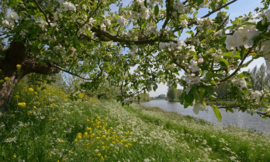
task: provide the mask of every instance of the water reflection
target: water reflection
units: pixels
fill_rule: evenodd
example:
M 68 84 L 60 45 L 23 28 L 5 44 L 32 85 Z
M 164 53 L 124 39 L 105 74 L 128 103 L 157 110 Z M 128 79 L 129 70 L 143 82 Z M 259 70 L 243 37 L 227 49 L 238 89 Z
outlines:
M 227 112 L 223 109 L 220 110 L 222 115 L 222 120 L 220 121 L 219 122 L 210 106 L 208 106 L 208 112 L 201 112 L 201 110 L 197 116 L 193 111 L 191 106 L 185 109 L 183 105 L 182 105 L 178 102 L 169 102 L 165 100 L 153 100 L 149 102 L 140 103 L 142 105 L 150 107 L 159 107 L 164 110 L 170 112 L 175 112 L 179 114 L 185 115 L 189 115 L 198 118 L 203 119 L 209 121 L 213 123 L 217 123 L 225 125 L 232 125 L 241 127 L 262 132 L 270 132 L 270 121 L 269 119 L 265 120 L 260 117 L 259 115 L 255 114 L 252 116 L 245 112 L 237 111 L 233 112 L 235 113 Z

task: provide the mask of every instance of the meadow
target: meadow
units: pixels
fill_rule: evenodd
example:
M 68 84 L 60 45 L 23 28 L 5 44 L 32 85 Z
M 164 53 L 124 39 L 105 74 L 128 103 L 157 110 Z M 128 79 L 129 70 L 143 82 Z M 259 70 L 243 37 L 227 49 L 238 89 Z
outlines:
M 122 106 L 121 103 L 111 100 L 99 100 L 96 98 L 83 99 L 84 95 L 78 95 L 79 99 L 72 102 L 62 90 L 52 86 L 43 81 L 32 85 L 21 82 L 16 88 L 12 96 L 13 100 L 9 107 L 9 111 L 0 113 L 0 161 L 9 162 L 39 161 L 46 162 L 59 162 L 78 161 L 82 162 L 97 161 L 118 161 L 123 162 L 132 161 L 146 162 L 155 161 L 176 162 L 183 161 L 187 162 L 202 161 L 242 161 L 246 162 L 263 161 L 270 161 L 270 135 L 242 129 L 235 127 L 224 128 L 218 125 L 213 125 L 204 121 L 190 117 L 186 117 L 173 113 L 165 112 L 157 108 L 144 107 L 138 104 L 134 104 Z

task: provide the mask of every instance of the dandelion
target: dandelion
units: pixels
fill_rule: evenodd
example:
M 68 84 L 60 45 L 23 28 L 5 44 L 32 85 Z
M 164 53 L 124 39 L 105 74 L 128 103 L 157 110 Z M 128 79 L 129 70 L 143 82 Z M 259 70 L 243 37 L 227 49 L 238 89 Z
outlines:
M 8 77 L 3 78 L 6 80 L 4 81 L 10 81 L 10 78 Z
M 34 92 L 34 89 L 33 88 L 29 88 L 28 91 L 33 92 Z
M 32 111 L 27 111 L 28 116 L 30 116 L 31 112 Z
M 16 65 L 16 66 L 18 70 L 21 69 L 21 65 L 19 64 Z
M 25 107 L 26 107 L 26 103 L 24 102 L 20 102 L 19 101 L 18 106 Z

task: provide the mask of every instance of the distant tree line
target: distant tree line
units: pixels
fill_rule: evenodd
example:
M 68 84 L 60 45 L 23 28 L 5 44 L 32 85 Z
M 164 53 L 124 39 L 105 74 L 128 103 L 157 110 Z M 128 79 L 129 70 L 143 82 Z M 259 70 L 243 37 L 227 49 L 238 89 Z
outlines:
M 182 89 L 177 89 L 173 86 L 169 86 L 168 88 L 167 95 L 168 100 L 172 102 L 174 101 L 178 101 L 183 91 Z
M 247 72 L 251 74 L 251 75 L 248 79 L 249 79 L 251 84 L 249 85 L 248 86 L 254 90 L 256 90 L 260 91 L 264 89 L 264 87 L 269 88 L 270 88 L 270 68 L 265 66 L 265 64 L 262 64 L 262 65 L 258 67 L 256 66 L 252 69 Z M 222 100 L 232 100 L 231 96 L 230 98 L 230 94 L 229 90 L 231 86 L 229 82 L 224 82 L 220 84 L 219 84 L 217 88 L 215 90 L 217 94 L 218 98 L 219 98 Z

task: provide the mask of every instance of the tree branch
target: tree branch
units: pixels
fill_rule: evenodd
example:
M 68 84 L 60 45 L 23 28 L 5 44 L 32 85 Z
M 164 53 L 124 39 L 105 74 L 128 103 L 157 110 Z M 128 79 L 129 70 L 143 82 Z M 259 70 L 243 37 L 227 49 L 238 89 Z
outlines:
M 205 18 L 222 9 L 223 8 L 224 8 L 229 5 L 237 1 L 238 0 L 234 0 L 230 2 L 228 2 L 228 3 L 223 5 L 220 7 L 216 9 L 201 17 L 201 18 Z M 174 30 L 172 31 L 175 32 L 179 30 L 182 30 L 184 28 L 182 26 Z M 190 26 L 197 23 L 196 21 L 191 21 L 193 22 L 188 23 L 188 26 Z
M 37 0 L 33 0 L 34 2 L 37 6 L 40 12 L 42 12 L 45 17 L 47 24 L 48 22 L 49 27 L 51 27 L 50 22 L 47 20 L 49 20 L 46 14 L 39 5 L 36 1 Z
M 225 78 L 220 80 L 219 82 L 223 82 L 229 79 L 233 76 L 240 70 L 242 65 L 247 57 L 251 52 L 251 51 L 254 46 L 253 44 L 253 47 L 251 47 L 240 63 L 235 71 L 230 75 Z
M 233 1 L 226 3 L 228 4 L 225 4 L 218 8 L 210 12 L 202 17 L 200 18 L 205 18 L 220 10 L 235 2 L 238 0 L 231 0 Z

